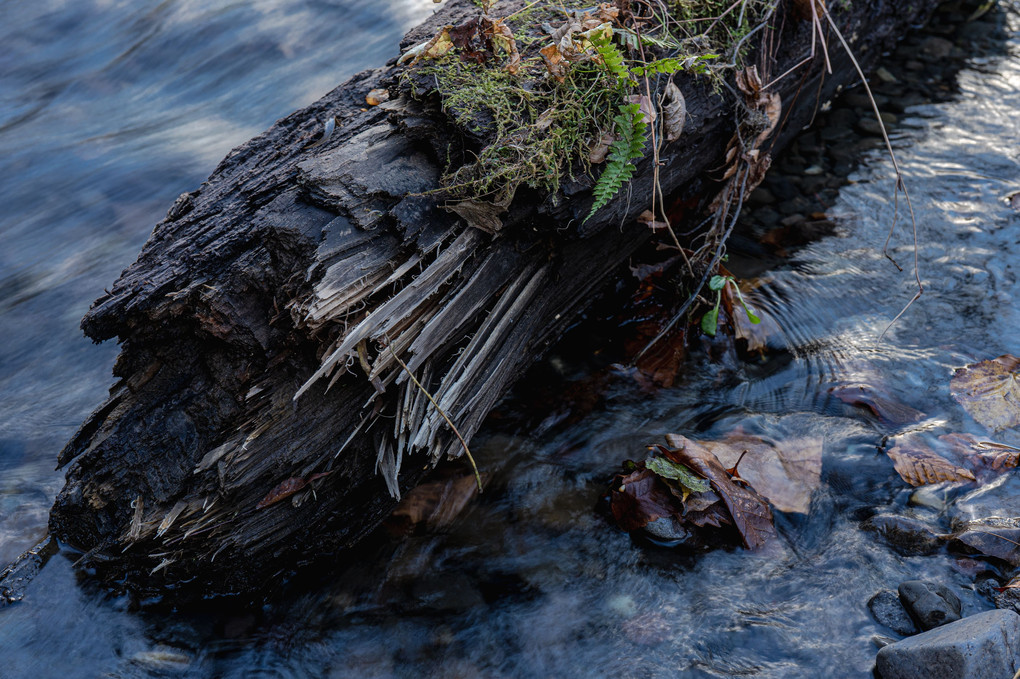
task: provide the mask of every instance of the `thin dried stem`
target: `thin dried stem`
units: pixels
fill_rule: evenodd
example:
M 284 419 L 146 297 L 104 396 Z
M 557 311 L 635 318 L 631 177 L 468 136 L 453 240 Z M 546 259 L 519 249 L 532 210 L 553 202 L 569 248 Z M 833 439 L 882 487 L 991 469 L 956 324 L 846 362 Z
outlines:
M 452 421 L 429 392 L 417 379 L 405 363 L 399 357 L 393 349 L 391 344 L 387 339 L 387 347 L 395 360 L 407 374 L 413 383 L 426 397 L 446 422 L 457 438 L 464 450 L 466 456 L 471 465 L 480 495 L 483 491 L 482 480 L 476 463 L 471 453 L 467 443 L 457 428 Z
M 898 200 L 898 192 L 902 191 L 907 205 L 911 220 L 914 250 L 914 276 L 918 291 L 886 327 L 879 337 L 879 342 L 883 339 L 893 325 L 907 310 L 916 301 L 922 296 L 924 289 L 919 274 L 919 251 L 917 225 L 911 201 L 890 140 L 876 102 L 863 72 L 850 47 L 826 8 L 821 6 L 822 11 L 830 26 L 839 40 L 858 73 L 867 93 L 877 120 L 896 175 L 896 185 L 894 189 L 894 203 Z

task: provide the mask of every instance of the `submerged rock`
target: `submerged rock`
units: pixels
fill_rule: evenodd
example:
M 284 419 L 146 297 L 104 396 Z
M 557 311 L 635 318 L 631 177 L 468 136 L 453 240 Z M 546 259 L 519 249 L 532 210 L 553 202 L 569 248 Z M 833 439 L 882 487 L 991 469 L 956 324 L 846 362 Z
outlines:
M 883 590 L 874 595 L 868 602 L 868 607 L 874 619 L 879 623 L 889 628 L 901 636 L 909 636 L 915 634 L 919 631 L 915 623 L 901 603 L 898 594 L 891 590 Z
M 939 583 L 916 580 L 902 583 L 898 588 L 900 601 L 913 618 L 923 630 L 927 630 L 959 620 L 961 616 L 962 605 L 959 597 L 946 586 Z
M 927 524 L 921 521 L 906 517 L 894 515 L 877 515 L 862 522 L 861 527 L 865 530 L 874 532 L 887 544 L 900 554 L 907 555 L 923 555 L 930 554 L 940 549 L 943 543 L 935 531 Z
M 883 647 L 878 653 L 876 661 L 877 670 L 882 679 L 1010 679 L 1020 667 L 1020 616 L 1011 611 L 993 610 L 974 615 Z

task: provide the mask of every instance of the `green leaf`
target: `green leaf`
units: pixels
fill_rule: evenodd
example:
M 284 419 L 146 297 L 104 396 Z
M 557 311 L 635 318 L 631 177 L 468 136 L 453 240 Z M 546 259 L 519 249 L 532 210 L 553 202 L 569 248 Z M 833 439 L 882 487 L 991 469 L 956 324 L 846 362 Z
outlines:
M 758 324 L 762 321 L 758 316 L 754 314 L 750 308 L 746 303 L 736 283 L 734 281 L 734 289 L 738 297 L 738 299 L 746 314 L 749 320 L 753 324 Z
M 652 457 L 645 461 L 646 468 L 664 479 L 670 479 L 678 482 L 689 491 L 701 493 L 711 490 L 710 483 L 694 474 L 690 469 L 681 464 L 675 463 L 663 457 Z
M 702 331 L 706 334 L 713 337 L 715 336 L 718 324 L 719 306 L 718 303 L 714 308 L 709 311 L 702 317 L 701 324 Z
M 719 275 L 715 275 L 710 279 L 709 283 L 709 287 L 711 290 L 718 291 L 722 289 L 726 284 L 728 277 L 723 276 Z
M 640 112 L 640 105 L 635 104 L 623 104 L 618 107 L 620 112 L 615 118 L 617 139 L 611 146 L 607 164 L 593 189 L 594 202 L 585 220 L 589 219 L 615 196 L 626 182 L 630 180 L 636 169 L 631 160 L 643 157 L 643 148 L 647 139 L 646 134 L 647 126 Z

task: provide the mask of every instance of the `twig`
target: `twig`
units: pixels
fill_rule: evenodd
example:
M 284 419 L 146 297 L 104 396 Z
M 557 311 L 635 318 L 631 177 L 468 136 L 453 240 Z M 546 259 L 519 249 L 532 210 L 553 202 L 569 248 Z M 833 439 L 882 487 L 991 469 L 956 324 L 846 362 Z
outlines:
M 417 379 L 407 366 L 399 357 L 393 349 L 391 344 L 387 339 L 387 347 L 393 357 L 400 366 L 407 374 L 415 386 L 423 393 L 449 426 L 461 444 L 468 459 L 471 465 L 480 494 L 483 492 L 482 482 L 478 468 L 471 453 L 467 443 L 457 428 L 433 397 Z
M 836 25 L 826 7 L 822 5 L 820 7 L 829 24 L 840 41 L 857 72 L 867 93 L 878 123 L 896 175 L 896 185 L 894 189 L 894 202 L 898 208 L 898 193 L 902 190 L 909 211 L 912 227 L 914 250 L 914 274 L 917 287 L 917 291 L 911 299 L 886 327 L 878 338 L 881 342 L 892 326 L 909 308 L 916 301 L 922 296 L 924 289 L 919 274 L 919 251 L 916 218 L 908 192 L 881 115 L 864 73 L 841 32 Z M 890 237 L 895 224 L 895 211 L 894 220 L 890 228 Z M 888 257 L 885 247 L 882 252 Z

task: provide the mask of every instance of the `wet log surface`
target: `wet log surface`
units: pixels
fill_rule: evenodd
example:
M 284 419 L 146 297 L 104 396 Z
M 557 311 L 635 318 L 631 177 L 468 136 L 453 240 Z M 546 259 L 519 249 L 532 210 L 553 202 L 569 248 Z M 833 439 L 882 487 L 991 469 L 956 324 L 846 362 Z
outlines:
M 87 553 L 81 563 L 145 589 L 186 582 L 219 592 L 260 589 L 307 560 L 352 546 L 391 511 L 400 493 L 418 482 L 434 461 L 464 452 L 440 414 L 407 375 L 413 372 L 468 440 L 507 389 L 575 319 L 613 272 L 649 235 L 635 217 L 648 207 L 653 177 L 651 157 L 640 160 L 632 186 L 580 228 L 591 204 L 591 178 L 580 177 L 563 188 L 557 202 L 522 189 L 495 236 L 469 226 L 432 195 L 444 167 L 443 143 L 462 134 L 434 102 L 412 100 L 395 65 L 359 74 L 306 109 L 296 112 L 229 154 L 200 188 L 179 198 L 131 266 L 86 315 L 82 328 L 96 342 L 119 337 L 122 346 L 109 399 L 87 420 L 59 456 L 68 479 L 51 512 L 51 533 Z M 683 137 L 663 148 L 659 179 L 666 193 L 706 197 L 719 188 L 704 178 L 720 165 L 734 129 L 734 106 L 702 80 L 680 76 L 689 116 Z M 863 65 L 872 68 L 898 35 L 933 9 L 934 2 L 855 2 L 835 17 Z M 774 86 L 782 98 L 784 122 L 768 145 L 778 148 L 812 118 L 816 105 L 857 79 L 852 64 L 831 40 L 832 74 L 824 74 L 821 58 Z M 782 73 L 809 53 L 811 23 L 777 18 L 780 47 L 770 72 Z M 467 0 L 452 2 L 404 39 L 404 49 L 479 11 Z M 392 98 L 382 106 L 366 107 L 365 93 L 385 86 Z M 313 146 L 325 120 L 337 116 L 337 130 L 324 144 Z M 493 15 L 508 15 L 525 2 L 497 6 Z

